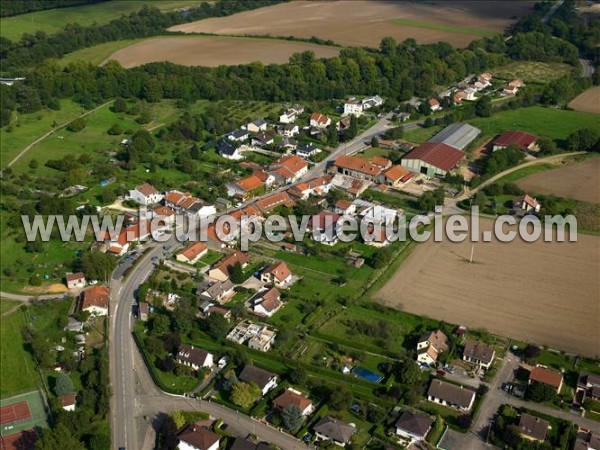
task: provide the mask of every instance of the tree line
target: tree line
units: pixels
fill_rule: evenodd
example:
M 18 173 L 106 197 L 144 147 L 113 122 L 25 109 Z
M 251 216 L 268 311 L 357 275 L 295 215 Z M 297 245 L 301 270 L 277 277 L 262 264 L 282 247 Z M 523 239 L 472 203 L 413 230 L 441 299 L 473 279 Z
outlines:
M 8 17 L 32 12 L 60 8 L 82 5 L 89 4 L 100 3 L 108 0 L 29 0 L 27 1 L 6 1 L 2 2 L 2 7 L 0 10 L 0 17 Z

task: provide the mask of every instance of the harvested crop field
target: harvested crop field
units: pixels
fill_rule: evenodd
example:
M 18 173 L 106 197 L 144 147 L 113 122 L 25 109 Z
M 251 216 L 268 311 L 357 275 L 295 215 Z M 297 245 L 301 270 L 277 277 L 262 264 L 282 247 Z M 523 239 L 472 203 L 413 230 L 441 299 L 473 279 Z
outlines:
M 600 114 L 600 86 L 599 86 L 588 89 L 579 95 L 569 103 L 569 107 L 570 107 L 576 110 L 581 111 L 593 113 Z
M 413 37 L 418 43 L 448 42 L 456 46 L 467 46 L 472 40 L 495 33 L 501 33 L 520 16 L 528 12 L 535 3 L 528 1 L 434 1 L 420 2 L 372 0 L 368 1 L 341 0 L 337 1 L 304 1 L 300 0 L 244 12 L 226 17 L 209 19 L 176 26 L 170 30 L 186 32 L 201 32 L 221 34 L 276 36 L 309 38 L 313 36 L 347 46 L 379 47 L 382 38 L 390 36 L 400 42 Z
M 168 61 L 179 65 L 215 67 L 221 65 L 230 65 L 245 64 L 260 61 L 266 64 L 287 62 L 292 54 L 309 50 L 313 51 L 317 57 L 332 57 L 339 54 L 340 48 L 307 43 L 270 39 L 246 38 L 211 36 L 182 36 L 178 37 L 161 37 L 144 40 L 121 49 L 112 54 L 107 60 L 117 60 L 125 69 L 153 62 L 159 62 Z
M 527 192 L 534 194 L 552 194 L 560 197 L 571 198 L 576 200 L 594 202 L 600 202 L 600 180 L 598 176 L 600 173 L 600 157 L 594 157 L 581 162 L 568 165 L 555 169 L 536 173 L 527 176 L 517 181 L 516 184 Z
M 408 312 L 474 328 L 484 328 L 494 333 L 587 356 L 599 356 L 600 326 L 600 306 L 598 300 L 600 296 L 600 237 L 579 234 L 577 243 L 525 243 L 519 239 L 509 243 L 492 242 L 475 244 L 473 264 L 468 262 L 471 250 L 471 242 L 452 243 L 447 240 L 437 243 L 432 240 L 419 245 L 393 277 L 375 296 L 386 305 L 399 308 Z M 481 230 L 492 229 L 493 221 L 481 221 Z

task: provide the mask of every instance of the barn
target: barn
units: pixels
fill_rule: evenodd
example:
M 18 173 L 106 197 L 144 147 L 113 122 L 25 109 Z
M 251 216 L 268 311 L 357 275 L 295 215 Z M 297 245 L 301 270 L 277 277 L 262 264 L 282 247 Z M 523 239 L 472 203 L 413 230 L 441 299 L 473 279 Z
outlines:
M 412 150 L 402 158 L 401 165 L 413 172 L 423 174 L 429 177 L 437 176 L 440 177 L 445 177 L 447 173 L 452 171 L 460 162 L 464 158 L 466 154 L 462 151 L 443 143 L 435 142 L 427 142 Z

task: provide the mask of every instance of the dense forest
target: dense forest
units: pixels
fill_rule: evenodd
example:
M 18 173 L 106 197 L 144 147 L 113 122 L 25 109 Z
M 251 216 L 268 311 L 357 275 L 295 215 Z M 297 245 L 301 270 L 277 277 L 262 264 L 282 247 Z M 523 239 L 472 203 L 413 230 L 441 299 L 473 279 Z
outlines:
M 3 0 L 0 10 L 0 17 L 7 17 L 32 12 L 51 9 L 75 6 L 87 4 L 100 3 L 109 0 L 29 0 L 25 1 L 11 0 Z

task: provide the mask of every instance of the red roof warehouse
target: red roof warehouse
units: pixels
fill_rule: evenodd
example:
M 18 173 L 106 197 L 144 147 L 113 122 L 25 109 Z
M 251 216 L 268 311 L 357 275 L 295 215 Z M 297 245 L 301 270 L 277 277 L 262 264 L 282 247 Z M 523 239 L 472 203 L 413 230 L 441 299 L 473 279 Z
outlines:
M 402 158 L 402 165 L 415 172 L 424 173 L 430 175 L 439 175 L 443 176 L 448 172 L 455 168 L 465 156 L 464 152 L 443 143 L 437 142 L 427 142 L 414 149 Z
M 518 131 L 505 131 L 496 138 L 493 142 L 493 149 L 494 151 L 505 148 L 512 144 L 516 145 L 522 150 L 526 150 L 530 149 L 534 145 L 538 138 L 537 136 L 522 132 Z

